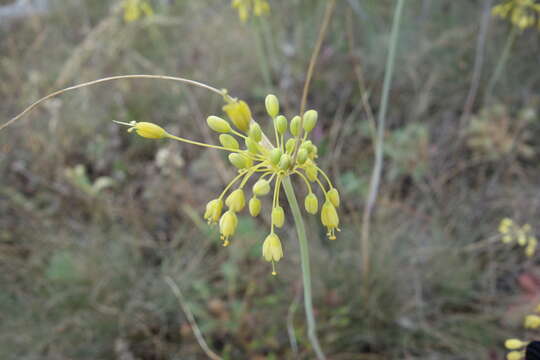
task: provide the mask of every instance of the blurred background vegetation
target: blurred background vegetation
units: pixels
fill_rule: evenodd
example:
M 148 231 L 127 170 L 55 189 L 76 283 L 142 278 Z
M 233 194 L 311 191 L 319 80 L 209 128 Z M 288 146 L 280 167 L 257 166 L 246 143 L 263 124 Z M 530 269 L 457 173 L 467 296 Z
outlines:
M 321 343 L 330 359 L 502 359 L 502 340 L 510 336 L 525 336 L 521 317 L 540 300 L 540 268 L 535 258 L 499 241 L 497 227 L 504 216 L 540 229 L 540 121 L 538 115 L 540 100 L 540 34 L 534 29 L 520 33 L 492 97 L 484 92 L 510 30 L 509 23 L 491 18 L 486 35 L 478 41 L 482 20 L 492 1 L 408 0 L 405 5 L 389 108 L 383 180 L 372 225 L 369 274 L 362 272 L 360 245 L 361 220 L 373 164 L 372 128 L 362 105 L 362 96 L 377 114 L 394 4 L 392 0 L 339 0 L 316 70 L 307 106 L 320 112 L 317 130 L 321 166 L 335 179 L 342 195 L 342 230 L 337 241 L 329 243 L 316 219 L 308 218 L 315 305 Z M 213 94 L 173 83 L 147 80 L 124 80 L 79 90 L 54 99 L 0 134 L 0 359 L 205 359 L 165 275 L 177 282 L 210 347 L 225 359 L 312 359 L 301 301 L 299 254 L 293 225 L 284 237 L 285 257 L 279 264 L 279 276 L 273 278 L 260 253 L 266 227 L 246 216 L 240 219 L 239 233 L 229 248 L 222 248 L 216 231 L 201 220 L 204 206 L 234 174 L 222 154 L 167 141 L 152 141 L 128 135 L 110 120 L 156 122 L 175 135 L 217 143 L 203 123 L 207 115 L 221 113 L 221 99 Z M 142 73 L 181 76 L 209 83 L 247 101 L 264 124 L 264 96 L 271 91 L 280 97 L 285 114 L 297 113 L 305 74 L 325 6 L 325 0 L 271 0 L 271 14 L 242 23 L 228 0 L 151 0 L 154 14 L 126 23 L 120 0 L 54 0 L 29 2 L 30 11 L 17 17 L 0 10 L 0 88 L 2 124 L 39 97 L 56 89 L 110 75 Z M 466 104 L 479 45 L 483 48 L 477 95 L 469 109 Z M 0 9 L 21 5 L 25 1 L 0 0 Z

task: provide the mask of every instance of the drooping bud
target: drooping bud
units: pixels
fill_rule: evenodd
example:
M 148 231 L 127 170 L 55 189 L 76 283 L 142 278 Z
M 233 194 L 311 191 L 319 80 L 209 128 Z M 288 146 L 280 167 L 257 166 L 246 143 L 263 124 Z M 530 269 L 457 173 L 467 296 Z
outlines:
M 304 115 L 303 127 L 304 129 L 307 133 L 311 132 L 314 128 L 317 122 L 318 116 L 318 114 L 316 110 L 308 110 Z
M 286 154 L 283 154 L 281 157 L 278 165 L 281 170 L 285 170 L 289 169 L 292 160 L 290 155 Z
M 253 186 L 253 193 L 258 196 L 263 196 L 269 193 L 270 189 L 270 184 L 267 180 L 263 179 L 259 179 Z
M 310 182 L 312 182 L 316 181 L 317 177 L 317 169 L 313 162 L 310 161 L 305 163 L 305 167 L 304 169 L 307 177 Z
M 279 238 L 275 233 L 271 233 L 271 234 L 267 236 L 263 244 L 262 251 L 264 259 L 269 262 L 273 261 L 278 262 L 283 256 L 283 252 L 281 242 Z
M 303 148 L 299 150 L 297 156 L 297 160 L 299 164 L 303 164 L 307 161 L 308 157 L 308 152 L 304 149 Z
M 279 101 L 277 97 L 274 95 L 270 94 L 268 95 L 267 95 L 265 99 L 265 103 L 266 109 L 270 117 L 275 118 L 279 112 Z
M 239 212 L 240 211 L 244 208 L 245 204 L 245 198 L 244 191 L 241 189 L 236 189 L 228 196 L 225 202 L 229 209 L 235 212 Z
M 217 199 L 211 200 L 211 201 L 207 203 L 206 208 L 204 215 L 204 219 L 208 220 L 208 224 L 217 223 L 221 215 L 223 206 L 223 201 L 219 198 Z
M 253 161 L 244 155 L 239 153 L 230 153 L 228 157 L 229 161 L 237 168 L 239 169 L 243 169 L 251 166 L 252 162 Z
M 229 103 L 222 107 L 224 111 L 225 111 L 232 122 L 238 129 L 242 131 L 247 132 L 249 128 L 252 116 L 249 106 L 243 101 L 237 101 Z
M 219 136 L 219 140 L 223 147 L 236 150 L 239 149 L 239 144 L 237 140 L 232 136 L 228 134 L 222 134 Z
M 252 197 L 248 203 L 250 215 L 254 217 L 258 216 L 261 210 L 261 200 L 256 197 Z
M 229 244 L 229 237 L 234 235 L 236 229 L 238 224 L 238 219 L 234 211 L 228 209 L 222 216 L 219 222 L 220 231 L 221 235 L 221 239 L 224 241 L 223 245 L 226 246 Z
M 340 203 L 340 197 L 338 192 L 337 189 L 333 188 L 332 188 L 326 194 L 328 198 L 332 203 L 335 207 L 339 207 Z
M 281 206 L 278 206 L 272 209 L 271 218 L 273 224 L 279 228 L 283 227 L 285 217 L 284 210 Z
M 304 203 L 306 211 L 311 214 L 316 214 L 318 210 L 318 200 L 315 194 L 311 192 L 306 196 Z
M 227 133 L 231 131 L 232 130 L 230 124 L 225 120 L 219 117 L 212 115 L 207 118 L 207 123 L 210 128 L 214 131 L 223 133 Z
M 292 139 L 288 139 L 285 145 L 286 152 L 290 154 L 292 154 L 293 151 L 296 143 L 296 139 L 294 138 L 290 138 Z
M 277 165 L 280 161 L 282 154 L 282 153 L 281 149 L 277 148 L 275 148 L 270 151 L 270 161 L 275 165 Z
M 336 240 L 335 234 L 335 230 L 338 229 L 339 223 L 339 218 L 336 210 L 333 204 L 328 200 L 326 200 L 322 207 L 321 212 L 321 222 L 328 229 L 327 235 L 330 240 Z
M 286 117 L 282 115 L 280 115 L 276 117 L 274 121 L 274 125 L 280 135 L 283 135 L 287 130 L 287 126 L 288 126 Z
M 290 131 L 293 136 L 298 136 L 300 131 L 301 116 L 296 116 L 292 118 L 290 125 Z
M 262 132 L 260 127 L 257 123 L 253 122 L 254 123 L 251 123 L 248 134 L 248 136 L 252 139 L 257 143 L 259 143 L 262 139 Z

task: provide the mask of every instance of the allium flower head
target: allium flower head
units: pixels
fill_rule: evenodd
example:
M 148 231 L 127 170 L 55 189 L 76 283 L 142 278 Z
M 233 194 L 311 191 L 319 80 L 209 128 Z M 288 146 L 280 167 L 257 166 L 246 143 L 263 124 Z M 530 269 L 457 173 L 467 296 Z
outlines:
M 224 90 L 223 94 L 226 104 L 223 109 L 229 120 L 213 115 L 207 117 L 207 125 L 219 135 L 220 146 L 207 144 L 182 138 L 169 134 L 161 127 L 152 123 L 144 122 L 119 123 L 130 127 L 128 131 L 134 131 L 142 137 L 156 139 L 169 138 L 197 145 L 220 149 L 229 152 L 228 161 L 236 168 L 238 173 L 219 195 L 207 204 L 204 215 L 209 224 L 218 223 L 224 247 L 228 245 L 236 230 L 238 223 L 237 214 L 246 208 L 246 190 L 251 189 L 253 194 L 247 204 L 249 214 L 255 217 L 260 215 L 262 207 L 261 198 L 272 195 L 272 206 L 269 214 L 270 232 L 263 244 L 262 252 L 264 259 L 272 263 L 274 275 L 275 265 L 283 256 L 283 249 L 276 231 L 286 225 L 287 213 L 280 203 L 280 193 L 283 180 L 296 174 L 304 184 L 308 192 L 303 204 L 308 214 L 316 215 L 319 211 L 319 202 L 312 185 L 318 187 L 324 197 L 324 202 L 320 211 L 321 224 L 327 228 L 327 237 L 333 241 L 339 228 L 339 218 L 337 210 L 340 204 L 340 196 L 327 175 L 317 165 L 317 148 L 308 138 L 318 121 L 318 113 L 314 110 L 307 111 L 303 116 L 295 116 L 290 123 L 284 115 L 280 114 L 279 99 L 274 95 L 268 95 L 264 104 L 273 126 L 274 144 L 263 133 L 260 125 L 252 119 L 252 113 L 246 102 L 230 97 Z
M 540 4 L 536 4 L 534 0 L 508 0 L 493 7 L 492 12 L 493 15 L 509 20 L 512 24 L 522 30 L 536 25 L 540 31 Z

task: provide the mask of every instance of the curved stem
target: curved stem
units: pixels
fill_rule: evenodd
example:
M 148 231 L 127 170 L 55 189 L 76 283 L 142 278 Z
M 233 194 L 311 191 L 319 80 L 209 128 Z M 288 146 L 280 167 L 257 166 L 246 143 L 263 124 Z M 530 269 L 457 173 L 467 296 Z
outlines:
M 66 92 L 97 84 L 115 80 L 126 79 L 155 79 L 175 81 L 184 83 L 200 87 L 216 93 L 221 96 L 225 96 L 224 92 L 213 87 L 200 82 L 188 79 L 177 77 L 157 75 L 139 74 L 133 75 L 123 75 L 107 77 L 76 85 L 59 90 L 52 93 L 36 101 L 10 120 L 0 126 L 0 131 L 14 122 L 21 118 L 43 102 L 49 99 L 62 94 Z
M 170 134 L 165 135 L 167 138 L 187 143 L 193 145 L 210 148 L 232 152 L 240 153 L 244 151 L 244 150 L 228 148 L 216 145 L 208 144 L 196 141 L 183 138 Z
M 305 227 L 303 219 L 296 196 L 289 177 L 286 177 L 282 182 L 294 219 L 300 246 L 302 276 L 304 292 L 304 305 L 306 314 L 308 329 L 308 336 L 315 352 L 318 360 L 324 360 L 325 356 L 318 341 L 316 330 L 316 323 L 313 311 L 311 284 L 311 279 L 309 253 L 308 245 Z
M 488 84 L 484 104 L 491 99 L 494 87 L 500 76 L 508 60 L 509 54 L 518 32 L 519 28 L 513 25 L 511 32 L 510 32 L 500 57 L 498 61 L 494 72 Z

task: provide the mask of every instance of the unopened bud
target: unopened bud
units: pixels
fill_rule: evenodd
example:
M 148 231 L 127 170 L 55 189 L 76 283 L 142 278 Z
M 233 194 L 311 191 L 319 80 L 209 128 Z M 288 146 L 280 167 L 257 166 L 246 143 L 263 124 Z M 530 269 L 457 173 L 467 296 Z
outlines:
M 318 115 L 317 111 L 313 110 L 308 110 L 304 115 L 303 127 L 306 132 L 308 133 L 312 131 L 317 123 Z
M 279 103 L 278 98 L 274 95 L 271 94 L 267 95 L 265 99 L 265 103 L 266 109 L 268 113 L 272 118 L 276 117 L 279 112 Z
M 293 136 L 298 136 L 300 131 L 301 116 L 296 116 L 292 118 L 290 125 L 290 131 Z
M 278 206 L 272 209 L 271 218 L 273 224 L 279 228 L 283 226 L 285 217 L 283 208 L 280 206 Z
M 274 126 L 275 126 L 279 134 L 282 135 L 287 131 L 287 120 L 285 116 L 281 115 L 277 117 L 276 117 L 274 122 Z
M 231 131 L 232 130 L 230 124 L 225 120 L 219 117 L 215 116 L 212 115 L 207 118 L 207 123 L 210 128 L 214 131 L 223 133 L 227 133 Z
M 261 210 L 261 203 L 260 199 L 256 198 L 257 197 L 252 197 L 249 202 L 249 210 L 250 214 L 254 217 L 258 216 Z
M 222 134 L 219 136 L 219 140 L 223 147 L 236 150 L 239 149 L 239 144 L 237 140 L 232 136 L 228 134 Z
M 315 194 L 311 192 L 306 197 L 304 203 L 306 211 L 311 214 L 316 214 L 318 210 L 318 200 Z

